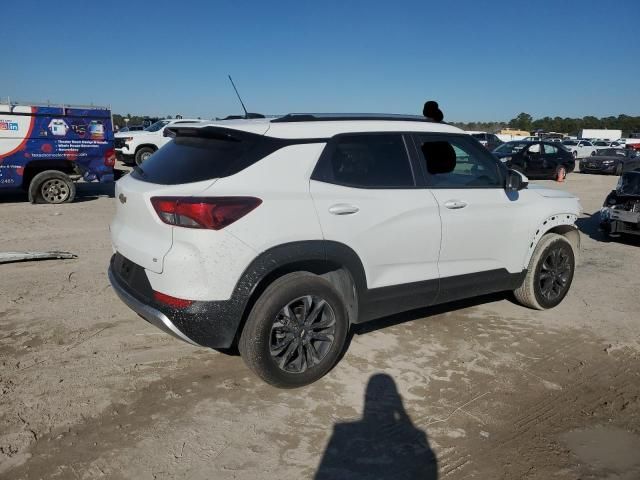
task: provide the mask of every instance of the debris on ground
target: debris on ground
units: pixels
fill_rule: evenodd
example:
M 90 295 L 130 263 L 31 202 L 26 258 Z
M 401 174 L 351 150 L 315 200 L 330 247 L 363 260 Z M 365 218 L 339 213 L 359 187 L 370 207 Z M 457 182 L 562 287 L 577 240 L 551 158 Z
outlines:
M 77 255 L 69 252 L 53 251 L 46 252 L 0 252 L 0 264 L 6 263 L 21 262 L 42 260 L 61 259 L 72 259 L 77 258 Z

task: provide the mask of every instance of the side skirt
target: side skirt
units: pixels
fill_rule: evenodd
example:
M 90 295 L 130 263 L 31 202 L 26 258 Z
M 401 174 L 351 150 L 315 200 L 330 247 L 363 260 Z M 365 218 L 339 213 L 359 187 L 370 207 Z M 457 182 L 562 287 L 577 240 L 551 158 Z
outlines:
M 468 274 L 427 281 L 373 289 L 367 291 L 360 305 L 360 313 L 357 323 L 361 323 L 386 316 L 425 307 L 502 291 L 509 291 L 518 288 L 522 283 L 526 275 L 526 269 L 518 273 L 509 273 L 505 268 Z

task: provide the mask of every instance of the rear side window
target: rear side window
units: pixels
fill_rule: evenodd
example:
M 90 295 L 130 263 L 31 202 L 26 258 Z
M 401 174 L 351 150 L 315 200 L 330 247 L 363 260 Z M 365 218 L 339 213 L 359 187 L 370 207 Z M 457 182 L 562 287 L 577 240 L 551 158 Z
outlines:
M 228 139 L 193 137 L 177 137 L 156 152 L 131 174 L 135 178 L 147 182 L 166 185 L 171 185 L 196 182 L 230 175 L 255 162 L 273 151 L 266 152 L 257 146 L 261 141 L 261 137 L 257 135 L 242 139 Z
M 415 186 L 415 181 L 404 139 L 401 134 L 357 134 L 340 136 L 329 147 L 327 153 L 322 156 L 321 160 L 312 177 L 315 180 L 359 188 L 409 188 Z
M 543 144 L 544 152 L 547 155 L 554 155 L 558 153 L 558 149 L 554 146 L 547 144 Z

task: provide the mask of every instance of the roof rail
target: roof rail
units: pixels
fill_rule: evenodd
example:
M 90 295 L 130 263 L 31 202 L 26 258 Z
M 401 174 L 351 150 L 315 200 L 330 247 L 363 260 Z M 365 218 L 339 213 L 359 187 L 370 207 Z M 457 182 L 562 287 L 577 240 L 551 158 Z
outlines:
M 299 122 L 332 121 L 377 120 L 388 121 L 409 121 L 432 122 L 422 116 L 416 115 L 394 114 L 348 113 L 290 113 L 271 121 L 274 123 Z
M 90 109 L 111 110 L 109 105 L 105 106 L 90 104 L 73 104 L 55 103 L 48 101 L 26 102 L 28 101 L 15 101 L 10 99 L 10 97 L 0 97 L 0 104 L 8 105 L 13 106 L 25 106 L 48 107 L 67 108 L 86 109 Z

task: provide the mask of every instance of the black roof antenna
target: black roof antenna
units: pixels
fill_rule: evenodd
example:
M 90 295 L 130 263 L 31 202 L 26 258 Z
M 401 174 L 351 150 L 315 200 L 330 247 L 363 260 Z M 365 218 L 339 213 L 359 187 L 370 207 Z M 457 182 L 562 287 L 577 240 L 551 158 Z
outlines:
M 245 115 L 244 117 L 236 116 L 229 116 L 224 119 L 235 119 L 242 118 L 246 119 L 265 118 L 265 116 L 261 114 L 257 113 L 248 113 L 243 102 L 233 81 L 231 76 L 229 74 L 228 77 L 243 108 Z

